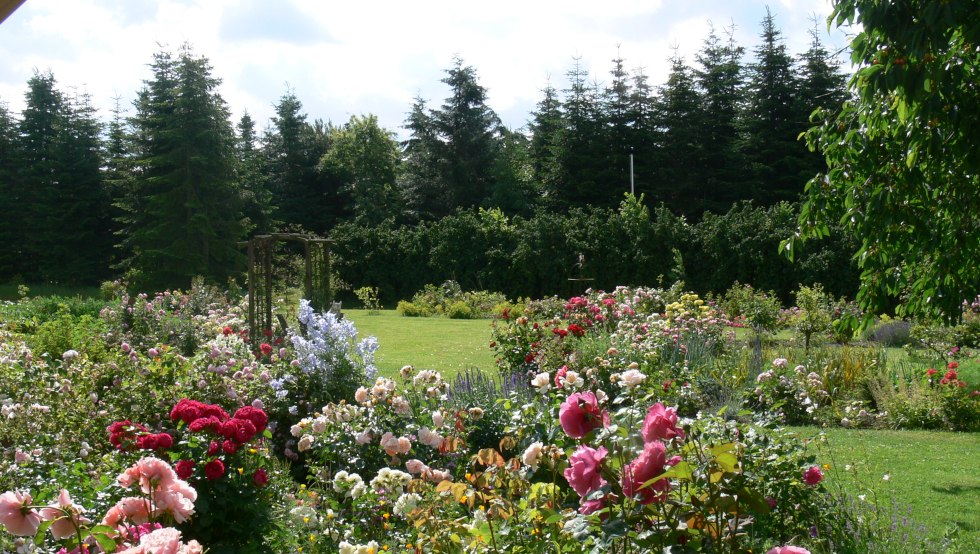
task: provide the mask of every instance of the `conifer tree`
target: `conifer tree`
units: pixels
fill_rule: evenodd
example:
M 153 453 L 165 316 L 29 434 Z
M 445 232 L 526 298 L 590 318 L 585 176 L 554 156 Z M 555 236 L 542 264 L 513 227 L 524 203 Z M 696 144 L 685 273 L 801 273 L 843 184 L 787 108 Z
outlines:
M 0 250 L 0 279 L 8 279 L 21 272 L 23 260 L 22 250 L 25 238 L 22 233 L 23 229 L 21 218 L 24 206 L 19 199 L 21 192 L 17 175 L 19 153 L 17 149 L 17 124 L 5 103 L 0 102 L 0 196 L 3 200 L 0 204 L 0 242 L 3 246 Z
M 217 92 L 219 80 L 211 75 L 211 67 L 206 58 L 194 55 L 189 46 L 184 46 L 176 55 L 163 51 L 155 55 L 151 68 L 153 75 L 137 96 L 135 116 L 129 121 L 133 129 L 134 158 L 132 163 L 133 187 L 121 204 L 125 209 L 122 247 L 126 253 L 123 266 L 137 285 L 145 289 L 189 286 L 192 277 L 199 275 L 221 282 L 242 272 L 244 259 L 237 242 L 243 237 L 240 194 L 234 183 L 234 136 L 225 103 Z
M 696 88 L 692 70 L 685 64 L 684 59 L 675 52 L 671 59 L 671 71 L 665 84 L 661 87 L 658 99 L 657 119 L 660 135 L 658 153 L 660 169 L 657 173 L 657 184 L 654 190 L 654 201 L 664 202 L 676 213 L 686 214 L 701 213 L 707 203 L 710 191 L 703 188 L 704 168 L 702 164 L 703 150 L 701 99 Z
M 562 182 L 561 166 L 562 154 L 560 150 L 562 137 L 565 130 L 565 120 L 562 112 L 561 101 L 556 90 L 549 82 L 542 91 L 543 97 L 538 103 L 529 124 L 531 134 L 529 147 L 530 151 L 532 179 L 540 194 L 548 202 L 559 194 Z
M 747 103 L 744 115 L 745 152 L 749 162 L 748 174 L 751 179 L 749 197 L 764 205 L 771 205 L 780 201 L 799 201 L 806 181 L 799 180 L 806 148 L 798 137 L 804 129 L 800 125 L 800 106 L 797 95 L 797 78 L 793 70 L 793 61 L 782 39 L 782 34 L 776 27 L 774 17 L 768 8 L 762 24 L 761 44 L 755 49 L 756 61 L 750 67 Z
M 241 117 L 236 127 L 236 140 L 235 147 L 238 187 L 242 196 L 245 231 L 249 235 L 267 234 L 273 230 L 273 216 L 275 209 L 272 195 L 266 185 L 265 160 L 258 146 L 258 139 L 254 121 L 247 110 Z

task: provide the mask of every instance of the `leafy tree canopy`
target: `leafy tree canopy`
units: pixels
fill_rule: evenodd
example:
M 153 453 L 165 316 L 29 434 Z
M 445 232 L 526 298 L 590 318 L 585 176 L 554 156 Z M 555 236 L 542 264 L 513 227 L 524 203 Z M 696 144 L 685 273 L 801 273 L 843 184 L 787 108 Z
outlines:
M 811 148 L 823 151 L 830 169 L 808 183 L 798 236 L 783 243 L 791 257 L 797 240 L 827 236 L 830 224 L 839 220 L 860 245 L 856 258 L 862 272 L 859 300 L 866 309 L 882 309 L 894 298 L 900 299 L 899 314 L 950 319 L 958 318 L 962 302 L 980 293 L 980 207 L 980 156 L 975 155 L 980 139 L 980 33 L 976 0 L 915 1 L 837 0 L 829 21 L 830 25 L 853 25 L 859 32 L 851 39 L 852 59 L 858 70 L 848 85 L 857 98 L 845 104 L 840 114 L 816 112 L 817 125 L 806 134 Z

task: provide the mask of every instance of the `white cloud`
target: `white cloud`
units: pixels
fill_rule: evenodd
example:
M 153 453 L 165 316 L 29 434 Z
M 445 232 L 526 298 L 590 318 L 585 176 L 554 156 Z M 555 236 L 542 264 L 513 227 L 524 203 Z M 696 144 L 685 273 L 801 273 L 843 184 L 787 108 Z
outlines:
M 33 69 L 51 69 L 60 84 L 84 87 L 105 114 L 118 94 L 128 106 L 143 81 L 151 75 L 147 66 L 161 44 L 173 50 L 186 41 L 211 61 L 215 76 L 224 80 L 220 91 L 237 118 L 246 108 L 264 128 L 288 82 L 311 117 L 342 123 L 352 114 L 377 113 L 382 124 L 398 131 L 417 93 L 437 106 L 447 92 L 439 81 L 456 54 L 476 69 L 482 85 L 488 89 L 491 106 L 507 116 L 506 125 L 522 126 L 547 80 L 560 89 L 576 55 L 598 81 L 607 82 L 612 59 L 622 55 L 629 70 L 642 66 L 654 87 L 664 81 L 673 44 L 690 64 L 701 45 L 710 19 L 719 31 L 733 20 L 737 24 L 736 39 L 751 52 L 764 11 L 763 3 L 735 8 L 723 0 L 684 3 L 647 0 L 571 0 L 561 1 L 501 0 L 494 4 L 452 1 L 386 2 L 375 0 L 349 2 L 306 0 L 263 2 L 256 0 L 164 0 L 136 3 L 129 0 L 30 0 L 0 26 L 0 57 L 7 62 L 0 72 L 0 99 L 17 112 Z M 810 12 L 829 13 L 828 0 L 782 0 L 772 9 L 793 53 L 806 48 Z

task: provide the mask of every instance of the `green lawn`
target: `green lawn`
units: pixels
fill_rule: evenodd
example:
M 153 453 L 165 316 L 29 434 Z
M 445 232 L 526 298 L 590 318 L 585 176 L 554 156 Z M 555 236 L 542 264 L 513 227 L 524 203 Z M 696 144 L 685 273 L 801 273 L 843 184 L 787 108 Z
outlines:
M 345 310 L 343 314 L 354 322 L 360 337 L 376 336 L 380 345 L 377 355 L 377 365 L 381 375 L 394 376 L 403 365 L 412 365 L 419 369 L 435 369 L 441 372 L 446 379 L 452 379 L 459 371 L 474 367 L 489 371 L 494 368 L 494 356 L 489 347 L 491 323 L 488 319 L 459 320 L 440 317 L 418 318 L 403 317 L 393 310 L 384 310 L 378 315 L 370 315 L 364 310 Z
M 826 443 L 819 440 L 809 443 L 820 463 L 830 465 L 825 483 L 833 487 L 839 485 L 854 495 L 865 495 L 868 500 L 875 499 L 879 502 L 891 502 L 905 514 L 910 510 L 912 520 L 927 526 L 931 538 L 939 540 L 948 528 L 956 528 L 964 552 L 980 552 L 980 434 L 931 431 L 891 431 L 802 428 L 793 429 L 804 437 L 826 436 Z

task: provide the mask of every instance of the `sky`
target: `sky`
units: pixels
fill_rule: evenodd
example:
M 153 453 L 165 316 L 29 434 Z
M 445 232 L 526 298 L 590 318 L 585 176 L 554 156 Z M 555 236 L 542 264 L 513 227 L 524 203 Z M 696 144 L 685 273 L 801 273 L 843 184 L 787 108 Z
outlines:
M 154 53 L 190 44 L 194 52 L 209 59 L 214 76 L 222 80 L 219 90 L 236 120 L 247 110 L 262 130 L 269 125 L 278 98 L 291 89 L 299 99 L 310 121 L 318 118 L 340 125 L 354 115 L 376 114 L 381 125 L 405 138 L 402 126 L 416 96 L 437 108 L 449 92 L 441 81 L 456 56 L 475 69 L 481 85 L 487 89 L 488 103 L 510 129 L 523 128 L 548 82 L 560 90 L 576 58 L 598 83 L 607 83 L 613 58 L 621 57 L 627 70 L 643 69 L 653 86 L 665 82 L 673 47 L 692 65 L 712 24 L 719 33 L 733 24 L 736 41 L 747 49 L 746 61 L 750 61 L 768 5 L 792 55 L 807 50 L 816 15 L 821 39 L 833 51 L 848 43 L 843 31 L 826 29 L 831 0 L 498 0 L 494 3 L 457 0 L 374 1 L 370 0 L 28 0 L 0 26 L 0 102 L 17 115 L 23 108 L 26 84 L 35 71 L 52 71 L 60 90 L 87 92 L 105 120 L 117 97 L 128 112 L 143 82 L 151 77 L 149 66 Z

